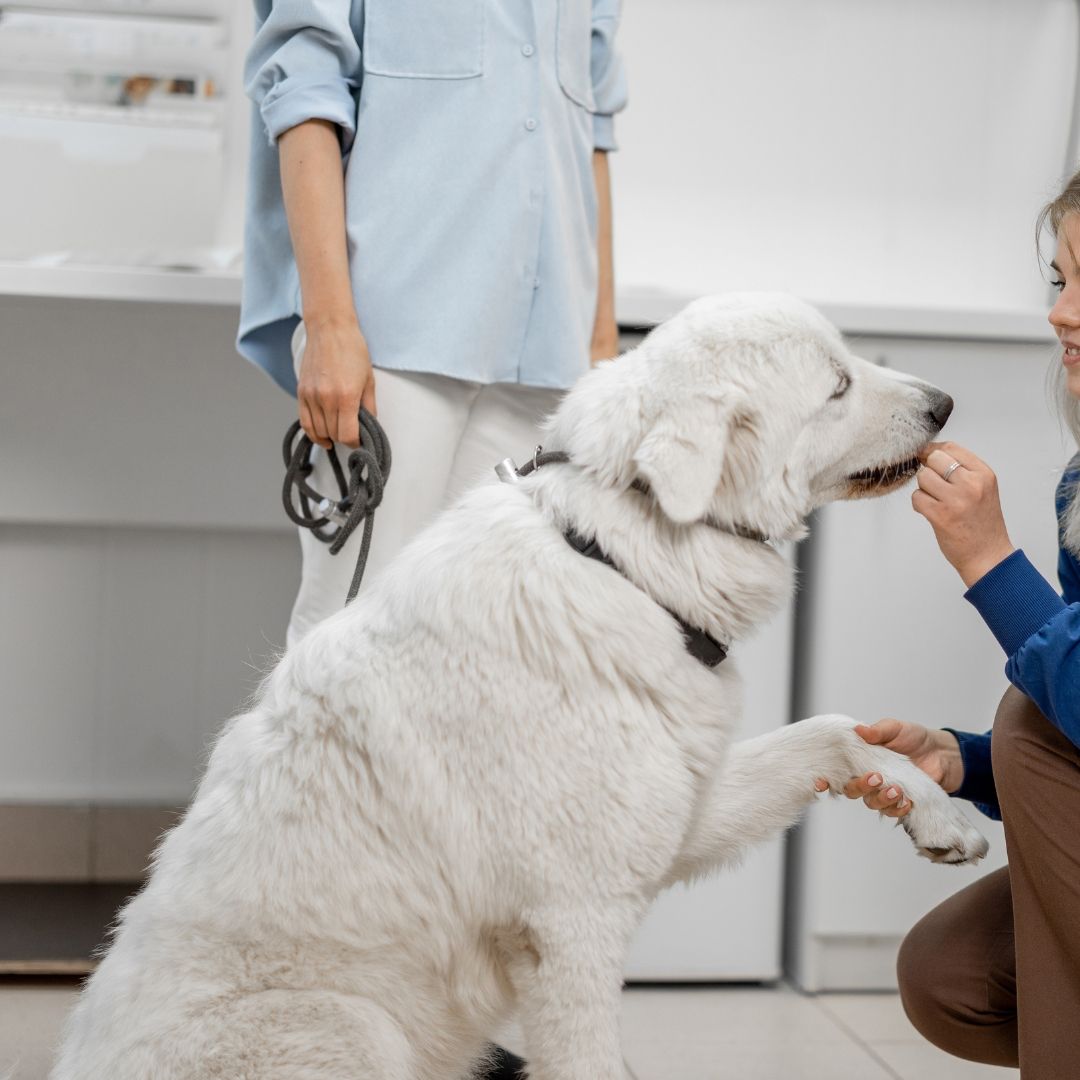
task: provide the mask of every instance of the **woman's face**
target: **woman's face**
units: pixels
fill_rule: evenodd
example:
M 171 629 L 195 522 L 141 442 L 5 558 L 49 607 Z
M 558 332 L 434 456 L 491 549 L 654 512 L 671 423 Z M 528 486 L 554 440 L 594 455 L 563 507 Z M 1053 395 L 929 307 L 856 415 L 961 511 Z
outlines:
M 1080 264 L 1080 214 L 1070 214 L 1063 219 L 1059 228 L 1056 255 L 1051 265 L 1056 274 L 1053 284 L 1058 290 L 1059 296 L 1048 317 L 1063 347 L 1061 361 L 1065 368 L 1067 389 L 1071 396 L 1080 400 Z

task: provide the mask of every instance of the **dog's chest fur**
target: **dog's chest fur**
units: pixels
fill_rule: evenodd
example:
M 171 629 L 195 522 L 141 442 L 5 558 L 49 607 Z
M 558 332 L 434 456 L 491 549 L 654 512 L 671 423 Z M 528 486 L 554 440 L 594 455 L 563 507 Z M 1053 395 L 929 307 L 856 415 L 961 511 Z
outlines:
M 266 705 L 287 724 L 295 721 L 298 691 L 313 723 L 342 731 L 341 746 L 397 805 L 377 807 L 364 796 L 365 812 L 423 822 L 423 828 L 484 880 L 530 851 L 523 875 L 551 873 L 545 859 L 593 866 L 598 860 L 634 888 L 664 877 L 706 779 L 714 774 L 737 723 L 742 693 L 733 659 L 710 671 L 687 654 L 676 622 L 645 589 L 613 569 L 581 557 L 566 544 L 551 517 L 553 499 L 496 487 L 476 491 L 419 538 L 356 605 L 329 621 L 281 665 L 271 682 Z M 616 553 L 639 579 L 651 573 L 668 606 L 697 614 L 709 630 L 730 641 L 729 619 L 740 630 L 764 618 L 791 586 L 776 552 L 710 531 L 665 552 L 643 507 L 613 508 L 585 492 L 565 497 L 561 507 L 582 502 L 590 507 L 583 527 L 606 533 Z M 615 867 L 618 852 L 636 851 L 634 868 Z M 621 541 L 637 529 L 645 533 L 637 550 Z M 708 582 L 717 602 L 692 593 Z M 722 581 L 728 563 L 742 580 Z M 478 857 L 471 844 L 481 844 L 489 857 Z

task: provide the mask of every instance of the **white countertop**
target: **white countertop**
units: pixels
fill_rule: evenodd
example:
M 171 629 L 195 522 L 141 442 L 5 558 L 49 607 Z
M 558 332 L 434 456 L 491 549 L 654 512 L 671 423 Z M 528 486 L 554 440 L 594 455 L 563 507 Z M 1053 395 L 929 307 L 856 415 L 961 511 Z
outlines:
M 202 304 L 240 305 L 241 277 L 235 271 L 212 272 L 120 266 L 71 265 L 43 266 L 0 260 L 0 296 L 18 296 Z
M 806 297 L 847 335 L 1037 342 L 1053 340 L 1054 336 L 1043 311 L 1005 311 L 894 305 L 842 304 Z M 651 289 L 628 288 L 618 291 L 617 308 L 620 323 L 625 326 L 651 326 L 670 316 L 695 297 Z
M 18 296 L 239 306 L 242 280 L 237 272 L 198 272 L 179 270 L 81 265 L 37 266 L 0 260 L 0 296 Z M 831 303 L 827 301 L 816 304 L 846 335 L 1036 342 L 1053 340 L 1044 311 L 1011 311 Z M 652 288 L 629 287 L 618 291 L 617 308 L 620 324 L 627 326 L 652 326 L 675 313 L 694 297 Z

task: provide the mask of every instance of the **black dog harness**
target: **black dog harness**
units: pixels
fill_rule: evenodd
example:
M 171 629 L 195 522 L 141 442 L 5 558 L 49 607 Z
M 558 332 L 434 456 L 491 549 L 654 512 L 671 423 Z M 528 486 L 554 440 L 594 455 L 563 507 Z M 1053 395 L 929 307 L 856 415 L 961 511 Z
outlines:
M 715 668 L 728 656 L 728 647 L 701 628 L 692 625 L 664 605 L 660 605 L 679 625 L 687 652 L 706 667 Z M 500 479 L 509 483 L 526 476 L 544 465 L 570 462 L 569 454 L 559 451 L 543 452 L 538 445 L 532 459 L 517 469 L 511 459 L 506 459 L 495 468 Z M 593 538 L 582 537 L 571 528 L 563 533 L 564 538 L 571 547 L 582 555 L 600 562 L 622 573 L 614 562 Z M 767 542 L 766 537 L 747 528 L 736 527 L 726 530 L 745 539 Z M 649 485 L 637 478 L 630 486 L 646 495 L 650 493 Z

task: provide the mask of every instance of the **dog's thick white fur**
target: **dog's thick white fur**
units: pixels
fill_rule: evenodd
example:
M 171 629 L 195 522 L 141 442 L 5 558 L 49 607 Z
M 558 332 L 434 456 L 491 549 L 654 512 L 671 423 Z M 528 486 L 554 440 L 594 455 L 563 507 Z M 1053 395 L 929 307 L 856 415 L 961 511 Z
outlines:
M 279 662 L 250 712 L 231 720 L 218 741 L 192 807 L 161 844 L 148 885 L 124 910 L 115 938 L 69 1022 L 54 1080 L 445 1080 L 468 1077 L 491 1034 L 516 1010 L 524 1026 L 531 1077 L 543 1080 L 623 1080 L 618 1027 L 621 975 L 627 942 L 656 893 L 672 883 L 711 871 L 795 821 L 822 776 L 835 788 L 872 769 L 903 785 L 915 803 L 906 825 L 920 851 L 944 862 L 977 859 L 987 846 L 938 788 L 906 760 L 860 742 L 846 716 L 818 717 L 733 745 L 741 697 L 733 660 L 708 670 L 689 655 L 669 609 L 727 643 L 746 635 L 790 595 L 790 570 L 772 547 L 724 528 L 738 526 L 778 539 L 800 537 L 809 511 L 826 501 L 893 489 L 914 471 L 913 455 L 941 426 L 943 393 L 855 358 L 823 316 L 789 296 L 747 294 L 701 300 L 650 334 L 636 350 L 583 376 L 550 422 L 549 447 L 568 450 L 572 463 L 547 465 L 520 483 L 481 486 L 430 526 L 354 604 L 316 628 Z M 620 571 L 577 554 L 562 536 L 568 527 L 599 540 Z

